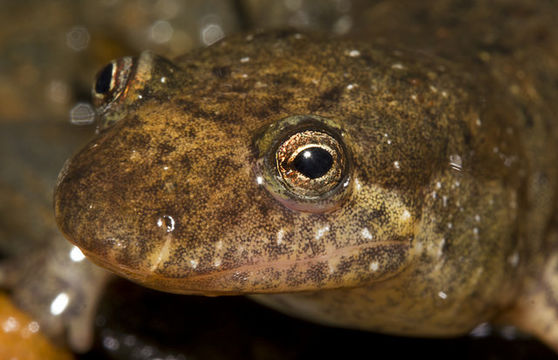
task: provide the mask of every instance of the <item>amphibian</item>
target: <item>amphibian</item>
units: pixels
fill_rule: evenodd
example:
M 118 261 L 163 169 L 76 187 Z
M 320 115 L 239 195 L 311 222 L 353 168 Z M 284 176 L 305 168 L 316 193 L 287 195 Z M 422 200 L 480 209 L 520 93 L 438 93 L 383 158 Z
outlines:
M 555 29 L 548 25 L 558 10 L 549 3 L 534 13 L 516 3 L 459 7 L 457 2 L 432 2 L 433 13 L 448 3 L 478 27 L 469 31 L 466 22 L 440 24 L 435 16 L 412 17 L 424 27 L 417 30 L 412 21 L 389 41 L 390 25 L 378 25 L 373 31 L 381 40 L 354 42 L 315 35 L 286 32 L 238 35 L 171 61 L 148 52 L 113 61 L 100 72 L 92 91 L 99 115 L 99 135 L 66 164 L 60 175 L 55 195 L 55 210 L 60 230 L 93 261 L 129 279 L 159 290 L 187 294 L 223 295 L 246 294 L 277 309 L 320 323 L 396 334 L 426 336 L 451 336 L 465 333 L 483 321 L 502 321 L 514 324 L 558 349 L 556 247 L 558 240 L 554 215 L 558 177 L 558 130 L 555 123 L 558 69 Z M 506 37 L 489 37 L 518 27 Z M 423 34 L 437 34 L 428 42 Z M 423 40 L 412 41 L 417 33 Z

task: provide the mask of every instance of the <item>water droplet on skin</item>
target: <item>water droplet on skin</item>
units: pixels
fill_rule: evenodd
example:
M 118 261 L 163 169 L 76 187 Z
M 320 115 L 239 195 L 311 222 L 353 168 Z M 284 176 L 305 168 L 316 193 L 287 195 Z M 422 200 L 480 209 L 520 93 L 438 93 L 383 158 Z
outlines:
M 359 57 L 360 55 L 360 51 L 355 49 L 348 51 L 348 55 L 351 57 Z
M 375 262 L 371 262 L 369 267 L 371 271 L 375 271 L 374 272 L 378 270 L 379 269 L 379 265 L 378 262 L 374 261 Z
M 509 258 L 508 260 L 510 264 L 512 267 L 516 267 L 519 263 L 519 254 L 516 252 L 514 252 Z
M 402 214 L 401 216 L 401 220 L 406 221 L 410 219 L 411 217 L 411 216 L 410 212 L 406 209 L 405 209 Z
M 399 161 L 394 161 L 394 162 L 393 164 L 396 169 L 400 169 L 400 165 Z
M 370 239 L 369 240 L 373 239 L 373 237 L 368 228 L 365 227 L 361 232 L 362 236 L 366 239 Z
M 240 60 L 241 63 L 246 63 L 250 61 L 250 57 L 242 57 Z
M 325 235 L 325 233 L 329 231 L 330 229 L 329 225 L 327 225 L 319 229 L 318 230 L 315 236 L 316 240 L 318 240 Z
M 454 154 L 455 155 L 450 155 L 449 160 L 450 167 L 455 170 L 460 171 L 462 170 L 462 159 L 460 155 Z
M 281 245 L 283 243 L 284 231 L 285 230 L 281 229 L 277 232 L 277 237 L 276 241 L 277 245 Z
M 444 239 L 446 238 L 442 238 L 438 246 L 438 248 L 437 257 L 440 258 L 442 257 L 446 240 Z
M 447 299 L 447 294 L 445 292 L 441 291 L 438 294 L 439 297 L 444 300 Z
M 168 215 L 164 215 L 164 216 L 158 219 L 157 222 L 157 226 L 160 227 L 165 228 L 166 232 L 170 232 L 174 231 L 175 227 L 175 221 L 172 217 Z

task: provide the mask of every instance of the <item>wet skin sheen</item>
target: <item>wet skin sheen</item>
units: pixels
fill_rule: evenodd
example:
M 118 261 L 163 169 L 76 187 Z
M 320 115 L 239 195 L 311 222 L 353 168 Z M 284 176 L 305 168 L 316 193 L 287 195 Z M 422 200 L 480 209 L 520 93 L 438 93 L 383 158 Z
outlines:
M 101 71 L 93 92 L 100 119 L 100 135 L 67 163 L 60 175 L 55 196 L 55 212 L 62 232 L 94 262 L 145 286 L 174 293 L 216 295 L 251 294 L 258 300 L 283 311 L 321 323 L 406 335 L 449 336 L 465 333 L 481 322 L 499 319 L 541 336 L 549 344 L 558 348 L 556 253 L 557 237 L 553 221 L 558 157 L 556 117 L 556 88 L 551 82 L 558 66 L 552 49 L 536 46 L 512 53 L 456 46 L 455 57 L 386 46 L 377 43 L 327 39 L 308 34 L 272 33 L 235 36 L 171 62 L 147 52 L 136 58 L 120 58 Z

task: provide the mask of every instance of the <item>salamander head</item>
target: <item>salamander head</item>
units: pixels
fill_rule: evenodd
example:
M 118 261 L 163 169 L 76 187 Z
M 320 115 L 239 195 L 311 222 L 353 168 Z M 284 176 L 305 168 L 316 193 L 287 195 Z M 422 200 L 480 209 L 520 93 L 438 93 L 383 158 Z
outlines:
M 146 286 L 177 293 L 223 294 L 288 292 L 361 286 L 396 275 L 410 260 L 420 218 L 424 195 L 433 173 L 448 169 L 448 155 L 463 147 L 463 139 L 450 137 L 456 130 L 448 119 L 455 115 L 458 100 L 431 91 L 431 81 L 443 84 L 451 80 L 443 71 L 428 67 L 428 60 L 414 61 L 399 53 L 343 42 L 318 39 L 298 34 L 275 34 L 231 38 L 193 53 L 174 63 L 147 52 L 136 58 L 124 58 L 113 62 L 100 72 L 92 93 L 100 118 L 98 136 L 67 163 L 60 175 L 54 201 L 57 220 L 63 234 L 96 263 Z

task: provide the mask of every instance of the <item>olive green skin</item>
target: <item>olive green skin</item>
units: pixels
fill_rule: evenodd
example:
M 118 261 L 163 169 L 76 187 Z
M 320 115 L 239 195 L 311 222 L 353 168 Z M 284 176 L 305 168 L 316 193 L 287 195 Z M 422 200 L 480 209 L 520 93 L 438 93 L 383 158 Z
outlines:
M 93 261 L 125 277 L 152 288 L 176 293 L 213 295 L 256 294 L 253 298 L 286 312 L 321 323 L 407 335 L 450 336 L 466 332 L 479 323 L 501 316 L 532 332 L 544 333 L 543 324 L 532 326 L 522 301 L 549 291 L 539 280 L 555 244 L 551 240 L 558 157 L 557 127 L 551 126 L 556 109 L 535 96 L 539 87 L 549 99 L 557 99 L 546 79 L 534 75 L 556 67 L 545 48 L 531 57 L 489 52 L 489 60 L 451 61 L 414 51 L 288 32 L 235 36 L 172 62 L 145 52 L 139 57 L 125 93 L 113 102 L 101 119 L 101 134 L 67 163 L 60 175 L 55 196 L 55 210 L 60 230 Z M 348 184 L 332 207 L 321 213 L 291 210 L 275 198 L 289 195 L 275 177 L 272 156 L 285 135 L 279 129 L 294 116 L 313 118 L 312 127 L 337 133 L 348 150 Z

